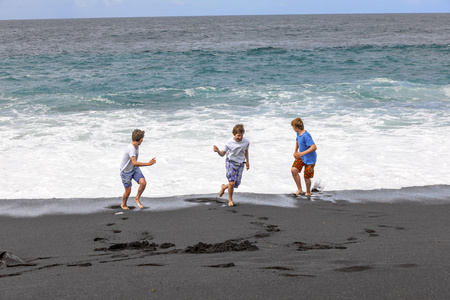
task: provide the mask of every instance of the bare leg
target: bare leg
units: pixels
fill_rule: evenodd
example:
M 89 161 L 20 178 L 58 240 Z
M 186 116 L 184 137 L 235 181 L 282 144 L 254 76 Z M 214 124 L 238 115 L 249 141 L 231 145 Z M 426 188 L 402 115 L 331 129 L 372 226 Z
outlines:
M 298 169 L 293 167 L 291 170 L 292 175 L 297 187 L 297 192 L 293 194 L 296 196 L 303 194 L 300 178 Z
M 234 181 L 230 181 L 228 185 L 228 191 L 229 201 L 228 206 L 234 206 L 233 199 L 234 186 L 235 182 Z
M 226 189 L 228 189 L 228 183 L 227 185 L 223 184 L 222 183 L 221 190 L 219 193 L 219 197 L 222 197 Z
M 305 180 L 306 190 L 306 194 L 304 195 L 308 196 L 311 196 L 311 180 L 312 179 L 308 178 L 303 179 Z
M 139 186 L 140 184 L 137 194 L 135 198 L 135 201 L 140 209 L 144 208 L 140 201 L 140 198 L 142 194 L 146 187 L 146 182 L 145 178 L 140 178 L 138 184 L 139 182 Z
M 122 209 L 127 210 L 129 209 L 127 205 L 127 201 L 129 196 L 130 196 L 131 191 L 131 187 L 127 187 L 126 186 L 125 191 L 123 195 L 121 207 Z

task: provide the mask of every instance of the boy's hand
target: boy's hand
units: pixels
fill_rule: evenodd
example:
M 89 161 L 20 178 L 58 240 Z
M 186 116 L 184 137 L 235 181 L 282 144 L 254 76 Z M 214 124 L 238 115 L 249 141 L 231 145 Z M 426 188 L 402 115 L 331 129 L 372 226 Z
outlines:
M 226 153 L 226 152 L 222 150 L 223 151 L 219 150 L 219 149 L 215 144 L 213 147 L 214 152 L 216 152 L 220 155 L 218 156 L 222 156 L 223 157 Z
M 150 166 L 156 163 L 156 158 L 152 158 L 154 159 L 151 159 L 148 163 L 149 167 Z
M 246 161 L 246 169 L 249 170 L 250 166 L 248 161 Z
M 294 156 L 294 158 L 298 159 L 302 157 L 301 153 L 299 152 L 295 152 L 293 156 Z

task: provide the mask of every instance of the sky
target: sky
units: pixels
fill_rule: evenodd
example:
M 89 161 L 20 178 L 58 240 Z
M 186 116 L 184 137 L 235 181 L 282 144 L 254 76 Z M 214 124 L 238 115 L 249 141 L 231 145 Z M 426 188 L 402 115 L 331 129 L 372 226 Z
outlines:
M 227 15 L 259 15 L 294 14 L 319 14 L 374 13 L 450 13 L 450 0 L 0 0 L 0 20 L 29 19 L 92 18 L 117 17 L 151 17 L 174 16 L 204 16 Z

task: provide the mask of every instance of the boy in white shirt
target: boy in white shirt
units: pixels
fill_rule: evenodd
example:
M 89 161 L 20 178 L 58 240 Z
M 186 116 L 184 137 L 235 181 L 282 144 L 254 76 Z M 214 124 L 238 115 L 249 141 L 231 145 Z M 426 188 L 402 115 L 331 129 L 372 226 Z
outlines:
M 236 188 L 240 185 L 243 171 L 245 164 L 247 171 L 249 168 L 249 157 L 248 150 L 250 142 L 249 140 L 243 137 L 245 132 L 243 124 L 237 124 L 233 129 L 232 133 L 235 137 L 228 139 L 223 150 L 220 150 L 215 144 L 213 147 L 213 151 L 218 153 L 222 157 L 226 155 L 226 176 L 229 182 L 228 184 L 222 184 L 220 193 L 219 194 L 220 198 L 228 188 L 229 199 L 228 206 L 234 206 L 233 197 L 234 188 Z
M 142 166 L 150 166 L 156 163 L 156 159 L 154 158 L 146 163 L 138 162 L 139 148 L 143 140 L 146 131 L 135 129 L 132 134 L 132 143 L 128 145 L 123 157 L 120 168 L 120 173 L 121 177 L 125 190 L 122 201 L 121 208 L 128 211 L 127 201 L 129 196 L 131 192 L 132 180 L 133 179 L 139 184 L 139 188 L 135 200 L 139 208 L 144 208 L 140 201 L 140 197 L 145 189 L 146 185 L 146 180 L 139 167 Z

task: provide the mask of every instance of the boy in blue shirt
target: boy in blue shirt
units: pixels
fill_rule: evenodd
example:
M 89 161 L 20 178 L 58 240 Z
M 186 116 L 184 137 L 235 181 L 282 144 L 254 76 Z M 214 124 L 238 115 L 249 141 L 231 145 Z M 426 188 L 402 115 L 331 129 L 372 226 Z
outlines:
M 316 152 L 317 148 L 311 136 L 304 128 L 304 124 L 300 118 L 295 118 L 297 119 L 292 120 L 291 125 L 293 129 L 297 134 L 296 143 L 294 154 L 295 161 L 292 166 L 291 171 L 292 175 L 297 187 L 297 192 L 293 193 L 294 196 L 303 195 L 307 196 L 311 196 L 311 180 L 314 176 L 314 168 L 317 160 L 317 156 Z M 305 167 L 304 173 L 304 177 L 306 188 L 306 192 L 303 192 L 300 179 L 299 172 Z

